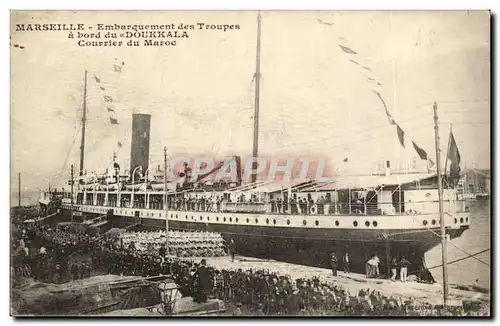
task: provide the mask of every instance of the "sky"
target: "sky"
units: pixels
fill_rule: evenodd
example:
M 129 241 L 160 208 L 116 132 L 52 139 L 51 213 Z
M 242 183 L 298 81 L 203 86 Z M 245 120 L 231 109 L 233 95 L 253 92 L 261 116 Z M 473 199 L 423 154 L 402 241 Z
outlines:
M 22 172 L 24 190 L 44 188 L 49 184 L 60 185 L 69 177 L 69 164 L 79 165 L 80 125 L 83 99 L 84 71 L 88 70 L 87 91 L 88 122 L 86 130 L 85 170 L 103 172 L 109 165 L 114 151 L 126 166 L 130 156 L 131 113 L 152 114 L 150 165 L 155 166 L 163 163 L 163 147 L 167 146 L 169 156 L 185 155 L 224 156 L 238 154 L 244 157 L 252 153 L 254 83 L 257 12 L 16 12 L 11 14 L 11 43 L 22 45 L 23 49 L 11 46 L 11 189 L 17 191 L 17 173 Z M 391 160 L 393 166 L 405 166 L 416 154 L 408 140 L 413 140 L 433 158 L 435 154 L 432 103 L 437 101 L 440 123 L 440 145 L 444 159 L 451 125 L 462 157 L 462 169 L 471 167 L 490 168 L 490 12 L 461 11 L 435 12 L 416 11 L 303 12 L 262 12 L 261 85 L 259 151 L 262 156 L 325 158 L 337 169 L 352 173 L 368 173 L 379 160 Z M 238 24 L 239 30 L 194 30 L 174 47 L 80 47 L 63 32 L 16 32 L 16 24 L 25 23 L 145 24 L 181 23 Z M 374 89 L 381 94 L 390 113 L 406 133 L 405 149 L 399 144 L 395 127 L 389 124 L 382 103 L 374 94 Z M 113 117 L 119 121 L 119 125 L 111 125 L 101 86 L 112 99 Z M 357 54 L 345 53 L 338 45 L 354 50 Z M 113 70 L 113 63 L 122 66 L 120 74 Z

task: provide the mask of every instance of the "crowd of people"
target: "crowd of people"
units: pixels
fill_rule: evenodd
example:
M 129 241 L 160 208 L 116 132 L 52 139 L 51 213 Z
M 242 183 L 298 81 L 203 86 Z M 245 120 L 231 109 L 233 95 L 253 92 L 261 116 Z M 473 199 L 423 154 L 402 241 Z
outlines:
M 268 204 L 268 213 L 289 214 L 314 214 L 312 215 L 338 214 L 342 213 L 349 214 L 363 214 L 366 209 L 366 205 L 359 199 L 355 200 L 350 204 L 351 211 L 348 203 L 334 203 L 327 197 L 321 196 L 316 199 L 309 197 L 291 197 L 289 201 L 288 198 L 272 198 L 266 199 L 260 198 L 255 194 L 248 195 L 242 194 L 233 194 L 233 196 L 228 196 L 216 195 L 212 193 L 206 193 L 178 193 L 175 197 L 169 198 L 169 208 L 176 210 L 189 211 L 220 212 L 224 212 L 226 203 L 243 204 Z
M 90 276 L 90 271 L 121 275 L 153 276 L 171 274 L 180 288 L 182 296 L 191 296 L 196 302 L 203 302 L 211 298 L 216 298 L 235 305 L 253 315 L 348 315 L 399 316 L 440 315 L 453 316 L 475 313 L 459 307 L 445 311 L 437 307 L 416 302 L 413 298 L 405 301 L 400 298 L 385 296 L 378 292 L 367 289 L 353 294 L 339 284 L 322 282 L 319 278 L 296 279 L 267 270 L 219 269 L 207 266 L 204 260 L 199 263 L 187 259 L 166 254 L 164 244 L 157 247 L 137 245 L 133 240 L 119 241 L 135 237 L 127 235 L 107 234 L 92 236 L 75 227 L 52 227 L 33 224 L 25 226 L 16 242 L 21 249 L 16 251 L 22 259 L 15 264 L 32 266 L 35 278 L 45 282 L 53 282 L 53 275 L 65 271 L 75 279 Z M 77 252 L 86 253 L 92 260 L 83 270 L 76 267 L 64 265 L 63 261 L 70 255 Z M 32 257 L 26 250 L 29 243 L 40 248 Z M 142 236 L 136 234 L 135 239 Z

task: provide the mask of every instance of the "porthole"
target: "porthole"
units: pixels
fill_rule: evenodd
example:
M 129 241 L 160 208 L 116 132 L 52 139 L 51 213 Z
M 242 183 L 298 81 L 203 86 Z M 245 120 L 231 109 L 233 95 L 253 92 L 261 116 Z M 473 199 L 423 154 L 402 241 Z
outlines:
M 436 220 L 433 219 L 431 222 L 432 225 L 435 225 L 436 224 Z
M 237 218 L 235 220 L 237 224 L 239 222 L 239 218 Z
M 266 219 L 266 224 L 269 224 L 269 219 Z
M 194 216 L 191 216 L 191 220 L 194 220 Z
M 304 226 L 308 223 L 307 222 L 306 220 L 303 220 L 303 224 Z
M 466 222 L 468 222 L 468 217 L 466 217 Z
M 316 227 L 317 226 L 319 226 L 319 222 L 317 219 L 315 222 Z
M 273 219 L 273 224 L 276 224 L 276 219 Z
M 178 215 L 176 213 L 175 217 L 178 218 Z
M 358 222 L 356 221 L 354 221 L 353 224 L 356 228 L 358 226 Z
M 231 218 L 230 216 L 229 221 L 232 222 L 232 217 Z
M 365 226 L 369 227 L 370 226 L 370 222 L 369 221 L 365 221 Z
M 219 217 L 217 215 L 216 220 L 217 221 L 219 221 Z
M 339 221 L 335 221 L 335 225 L 338 226 L 339 226 Z
M 463 223 L 464 221 L 464 219 L 462 218 L 460 218 L 460 223 Z
M 378 226 L 378 222 L 377 221 L 373 221 L 373 223 L 372 223 L 374 227 L 377 227 Z
M 428 224 L 428 221 L 426 220 L 424 220 L 423 223 L 424 226 Z
M 290 220 L 287 220 L 287 225 L 290 225 Z
M 457 218 L 454 218 L 454 222 L 456 225 L 457 221 Z
M 225 218 L 224 216 L 223 221 L 226 222 L 226 217 Z
M 248 219 L 247 217 L 246 222 L 249 223 L 249 218 Z
M 186 214 L 185 217 L 186 221 L 188 218 L 188 216 Z
M 171 219 L 173 216 L 173 214 L 171 214 Z
M 201 215 L 200 217 L 200 221 L 204 220 L 203 219 Z
M 210 217 L 208 215 L 207 217 L 207 221 L 210 221 Z
M 258 219 L 256 217 L 255 222 L 256 223 L 258 223 Z

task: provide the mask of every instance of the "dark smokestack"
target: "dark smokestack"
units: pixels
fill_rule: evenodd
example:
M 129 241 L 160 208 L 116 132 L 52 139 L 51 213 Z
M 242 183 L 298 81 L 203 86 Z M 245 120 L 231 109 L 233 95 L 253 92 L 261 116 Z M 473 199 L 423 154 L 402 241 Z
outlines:
M 142 166 L 142 174 L 143 176 L 148 168 L 149 160 L 150 127 L 151 121 L 151 115 L 145 114 L 133 114 L 132 132 L 131 155 L 130 167 L 131 179 L 133 171 L 139 166 Z M 140 175 L 138 172 L 139 168 L 134 178 L 135 182 L 139 179 Z

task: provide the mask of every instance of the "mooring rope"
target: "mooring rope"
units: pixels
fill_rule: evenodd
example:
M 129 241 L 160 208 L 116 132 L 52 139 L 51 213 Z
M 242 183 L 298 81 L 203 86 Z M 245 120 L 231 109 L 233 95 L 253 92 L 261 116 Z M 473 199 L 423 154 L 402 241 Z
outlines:
M 457 259 L 453 261 L 446 263 L 449 265 L 463 260 L 471 258 L 485 252 L 490 250 L 490 248 L 488 248 L 483 250 L 482 250 L 474 254 L 464 257 Z M 442 267 L 442 264 L 434 266 L 433 266 L 427 269 L 434 269 L 440 267 Z

